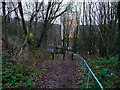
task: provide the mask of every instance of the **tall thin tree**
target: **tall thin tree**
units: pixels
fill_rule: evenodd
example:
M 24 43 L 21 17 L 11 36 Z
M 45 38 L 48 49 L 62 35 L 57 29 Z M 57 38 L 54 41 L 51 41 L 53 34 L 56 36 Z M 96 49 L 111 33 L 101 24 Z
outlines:
M 8 48 L 8 43 L 7 34 L 6 21 L 6 8 L 5 10 L 6 4 L 4 0 L 2 3 L 3 18 L 3 40 L 5 44 L 5 47 Z
M 118 31 L 119 33 L 118 38 L 119 40 L 118 42 L 119 46 L 118 44 L 119 52 L 119 61 L 120 63 L 120 2 L 119 0 L 117 9 L 118 21 L 118 29 L 119 27 Z

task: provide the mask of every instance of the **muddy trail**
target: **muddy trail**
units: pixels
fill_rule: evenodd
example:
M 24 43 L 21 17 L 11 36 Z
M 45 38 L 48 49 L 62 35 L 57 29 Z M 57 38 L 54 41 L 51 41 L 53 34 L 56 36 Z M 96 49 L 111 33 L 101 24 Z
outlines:
M 82 79 L 81 76 L 81 67 L 74 61 L 72 61 L 70 56 L 68 55 L 65 56 L 65 60 L 63 60 L 63 56 L 64 55 L 60 54 L 56 57 L 56 60 L 52 62 L 50 66 L 48 67 L 50 68 L 44 69 L 45 73 L 44 75 L 43 73 L 43 76 L 44 78 L 40 80 L 38 80 L 38 87 L 43 88 L 77 88 L 78 86 L 77 87 L 77 82 L 81 80 Z

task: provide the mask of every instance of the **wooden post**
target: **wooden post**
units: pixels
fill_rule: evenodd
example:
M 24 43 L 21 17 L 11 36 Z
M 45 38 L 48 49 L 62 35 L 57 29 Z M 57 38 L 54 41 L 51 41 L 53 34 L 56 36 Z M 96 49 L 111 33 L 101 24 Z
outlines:
M 54 61 L 54 53 L 52 53 L 52 58 Z
M 72 52 L 72 61 L 74 59 L 73 54 Z

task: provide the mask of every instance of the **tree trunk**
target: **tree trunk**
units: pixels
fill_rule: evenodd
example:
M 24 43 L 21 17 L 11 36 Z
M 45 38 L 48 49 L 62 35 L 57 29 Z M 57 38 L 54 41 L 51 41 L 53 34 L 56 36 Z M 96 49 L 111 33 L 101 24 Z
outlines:
M 44 29 L 41 35 L 40 39 L 36 47 L 40 47 L 41 44 L 45 33 Z
M 119 64 L 120 62 L 120 2 L 119 0 L 117 9 L 118 21 L 118 33 L 119 31 L 118 39 L 119 39 L 118 43 L 119 53 L 118 51 L 119 55 Z
M 90 51 L 94 51 L 91 49 L 93 48 L 92 43 L 93 43 L 92 40 L 92 36 L 93 38 L 92 33 L 92 28 L 90 27 L 92 27 L 91 23 L 92 25 L 91 14 L 91 10 L 90 12 L 91 8 L 91 3 L 89 6 L 89 14 L 90 26 L 89 39 L 89 45 L 91 45 L 87 47 L 89 47 L 89 53 L 91 56 L 92 52 Z
M 20 14 L 22 19 L 22 23 L 25 36 L 27 35 L 27 32 L 25 22 L 23 14 L 23 11 L 21 2 L 18 2 L 18 6 Z
M 67 42 L 67 50 L 69 46 L 69 37 L 68 35 Z
M 6 3 L 4 2 L 2 2 L 3 15 L 3 42 L 5 43 L 5 47 L 8 48 L 8 40 L 7 35 L 8 37 L 7 33 L 6 22 L 6 14 L 5 7 Z
M 22 20 L 22 24 L 25 36 L 26 38 L 27 34 L 27 31 L 25 21 L 24 19 L 22 6 L 21 2 L 18 2 L 18 6 L 19 10 Z M 31 43 L 29 39 L 27 40 L 28 44 L 32 44 Z M 25 45 L 24 46 L 25 48 Z
M 85 45 L 85 31 L 84 26 L 85 18 L 84 20 L 85 14 L 85 2 L 83 2 L 83 23 L 82 36 L 82 42 L 83 40 L 82 48 L 81 48 L 84 54 L 86 52 Z

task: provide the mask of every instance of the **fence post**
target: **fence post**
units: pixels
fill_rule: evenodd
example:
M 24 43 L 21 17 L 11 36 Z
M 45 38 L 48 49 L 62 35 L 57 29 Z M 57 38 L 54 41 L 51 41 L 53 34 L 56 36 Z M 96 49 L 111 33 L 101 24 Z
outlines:
M 90 75 L 90 70 L 88 76 L 87 84 L 86 88 L 88 88 L 89 81 Z
M 76 56 L 75 58 L 77 63 L 79 64 L 79 58 Z
M 74 59 L 73 54 L 72 52 L 72 61 Z
M 52 53 L 52 58 L 54 61 L 54 53 Z
M 85 61 L 84 63 L 84 73 L 85 71 Z
M 98 80 L 97 78 L 92 71 L 86 62 L 83 58 L 79 56 L 80 57 L 82 62 L 81 61 L 82 65 L 81 64 L 82 68 L 84 68 L 84 73 L 85 71 L 85 64 L 86 66 L 89 70 L 88 78 L 86 88 L 87 88 L 89 84 L 90 72 L 99 85 L 101 89 L 102 90 L 103 90 L 103 86 L 101 84 Z M 76 56 L 76 54 L 73 54 L 72 52 L 72 54 Z M 84 66 L 83 65 L 84 63 Z
M 81 59 L 82 68 L 83 70 L 83 61 Z

